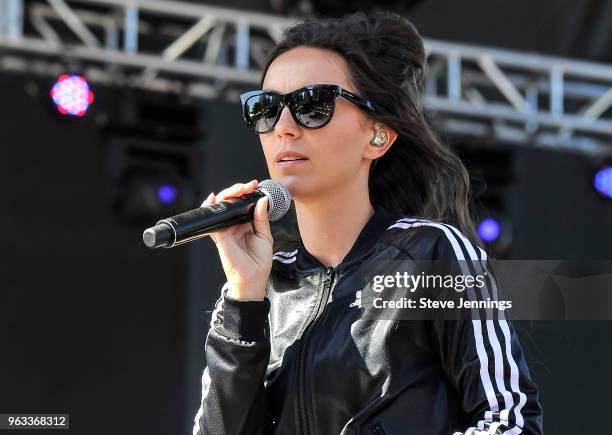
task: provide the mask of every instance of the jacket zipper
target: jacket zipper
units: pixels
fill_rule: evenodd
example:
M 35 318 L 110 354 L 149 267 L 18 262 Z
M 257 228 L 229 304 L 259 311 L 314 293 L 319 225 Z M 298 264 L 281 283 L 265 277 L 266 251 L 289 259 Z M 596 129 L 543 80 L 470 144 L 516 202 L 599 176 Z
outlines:
M 309 434 L 308 420 L 308 416 L 306 408 L 305 373 L 305 364 L 306 350 L 309 338 L 327 303 L 335 271 L 334 267 L 326 267 L 323 282 L 323 291 L 316 310 L 314 319 L 307 327 L 304 334 L 304 339 L 300 351 L 300 357 L 298 363 L 298 396 L 300 420 L 302 428 L 301 432 L 305 435 Z

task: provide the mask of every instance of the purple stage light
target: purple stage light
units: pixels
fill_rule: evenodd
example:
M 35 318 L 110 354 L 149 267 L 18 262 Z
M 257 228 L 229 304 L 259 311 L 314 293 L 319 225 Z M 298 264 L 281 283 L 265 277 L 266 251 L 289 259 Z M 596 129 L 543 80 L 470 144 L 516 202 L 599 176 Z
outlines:
M 177 189 L 175 186 L 168 184 L 164 184 L 159 187 L 157 193 L 158 199 L 164 204 L 170 204 L 176 200 L 177 194 Z
M 479 223 L 478 228 L 478 234 L 481 239 L 486 242 L 493 242 L 498 239 L 501 233 L 501 227 L 499 223 L 495 219 L 491 218 L 486 218 Z
M 597 191 L 603 195 L 607 197 L 612 199 L 612 166 L 607 166 L 597 171 L 594 177 L 594 186 Z

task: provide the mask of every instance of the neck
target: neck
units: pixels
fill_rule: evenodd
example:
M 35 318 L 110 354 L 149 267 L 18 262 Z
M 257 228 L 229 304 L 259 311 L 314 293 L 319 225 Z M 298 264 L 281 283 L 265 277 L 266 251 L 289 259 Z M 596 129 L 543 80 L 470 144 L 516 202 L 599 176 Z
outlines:
M 363 195 L 363 186 L 343 186 L 344 188 L 328 192 L 326 195 L 318 195 L 316 199 L 310 199 L 302 201 L 295 200 L 296 215 L 298 223 L 300 235 L 305 248 L 326 267 L 339 265 L 351 249 L 363 228 L 374 213 L 368 194 Z

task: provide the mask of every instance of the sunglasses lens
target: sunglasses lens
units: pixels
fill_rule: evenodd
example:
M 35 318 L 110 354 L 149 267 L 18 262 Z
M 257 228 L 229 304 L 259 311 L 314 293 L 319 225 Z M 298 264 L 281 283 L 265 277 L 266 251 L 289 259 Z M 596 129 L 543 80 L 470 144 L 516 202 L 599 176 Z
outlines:
M 303 126 L 307 128 L 317 128 L 327 123 L 332 117 L 334 110 L 334 103 L 335 99 L 332 93 L 324 89 L 318 89 L 306 89 L 294 94 L 290 104 L 295 115 Z
M 276 121 L 279 110 L 279 97 L 274 94 L 263 93 L 251 97 L 245 102 L 244 109 L 248 126 L 258 133 L 265 132 L 272 129 Z

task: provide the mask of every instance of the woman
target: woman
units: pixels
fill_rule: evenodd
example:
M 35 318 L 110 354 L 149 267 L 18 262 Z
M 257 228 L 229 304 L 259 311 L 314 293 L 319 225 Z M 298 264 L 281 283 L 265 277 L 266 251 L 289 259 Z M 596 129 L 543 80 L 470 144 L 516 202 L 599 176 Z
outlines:
M 261 90 L 241 95 L 246 125 L 259 135 L 271 178 L 286 184 L 294 199 L 299 235 L 295 241 L 273 240 L 263 197 L 256 205 L 253 225 L 245 224 L 213 233 L 227 281 L 215 306 L 206 345 L 207 366 L 204 370 L 202 404 L 195 418 L 194 434 L 501 434 L 542 434 L 541 410 L 537 388 L 531 379 L 513 326 L 506 320 L 440 320 L 402 321 L 361 319 L 360 265 L 369 260 L 475 260 L 486 269 L 486 253 L 478 247 L 467 205 L 469 187 L 467 172 L 456 155 L 433 135 L 423 117 L 419 92 L 426 60 L 422 39 L 411 22 L 389 12 L 369 16 L 359 13 L 340 18 L 306 21 L 288 29 L 272 51 L 262 74 Z M 257 179 L 208 196 L 203 206 L 254 191 Z M 478 298 L 497 292 L 490 278 Z

